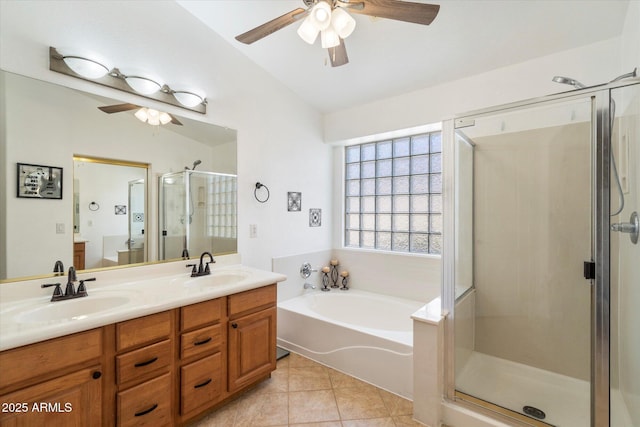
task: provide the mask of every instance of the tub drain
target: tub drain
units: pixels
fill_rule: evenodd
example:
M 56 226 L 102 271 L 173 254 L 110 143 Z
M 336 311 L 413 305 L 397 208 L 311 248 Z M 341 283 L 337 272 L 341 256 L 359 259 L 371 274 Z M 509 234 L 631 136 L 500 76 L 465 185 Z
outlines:
M 530 406 L 524 406 L 523 408 L 523 412 L 528 415 L 535 418 L 542 420 L 545 419 L 546 415 L 545 412 L 537 408 Z

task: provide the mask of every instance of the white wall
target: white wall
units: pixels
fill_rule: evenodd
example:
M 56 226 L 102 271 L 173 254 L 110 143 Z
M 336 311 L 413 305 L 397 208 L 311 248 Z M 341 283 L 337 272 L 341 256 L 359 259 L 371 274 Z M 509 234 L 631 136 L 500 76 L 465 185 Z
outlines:
M 596 84 L 608 81 L 620 74 L 621 41 L 618 37 L 578 48 L 538 58 L 470 77 L 381 100 L 354 108 L 330 113 L 325 116 L 325 138 L 328 142 L 345 141 L 364 136 L 437 122 L 449 117 L 470 111 L 569 90 L 569 86 L 554 83 L 550 80 L 556 75 L 570 76 L 588 85 Z
M 238 129 L 238 184 L 239 226 L 238 247 L 245 264 L 270 270 L 272 256 L 330 248 L 331 211 L 330 186 L 331 173 L 330 148 L 323 143 L 321 115 L 247 59 L 193 16 L 173 2 L 0 2 L 0 68 L 9 71 L 115 98 L 128 102 L 144 102 L 138 97 L 51 72 L 48 68 L 48 47 L 52 46 L 108 59 L 122 68 L 128 66 L 161 75 L 175 87 L 195 86 L 205 92 L 209 100 L 207 116 L 160 104 L 162 108 L 181 116 Z M 287 213 L 286 191 L 299 191 L 303 193 L 302 212 Z M 256 180 L 266 184 L 271 192 L 271 199 L 263 205 L 254 200 L 253 193 Z M 321 208 L 326 215 L 321 228 L 308 227 L 308 211 L 310 207 Z M 257 224 L 258 238 L 249 239 L 249 224 Z M 187 156 L 190 162 L 197 157 L 185 151 L 178 156 Z M 161 26 L 163 31 L 143 31 L 143 29 Z M 103 156 L 113 157 L 107 147 Z M 158 107 L 157 103 L 149 101 L 147 105 Z

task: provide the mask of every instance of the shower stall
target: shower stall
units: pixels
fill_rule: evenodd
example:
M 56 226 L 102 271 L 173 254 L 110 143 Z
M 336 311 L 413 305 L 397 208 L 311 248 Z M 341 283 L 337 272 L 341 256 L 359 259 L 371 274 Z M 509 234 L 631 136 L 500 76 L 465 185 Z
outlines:
M 163 260 L 190 257 L 194 258 L 206 251 L 214 254 L 237 253 L 237 180 L 236 175 L 225 174 L 187 169 L 183 171 L 164 174 L 159 177 L 159 259 Z
M 634 243 L 634 211 L 640 211 L 640 81 L 636 79 L 573 91 L 459 116 L 450 124 L 446 147 L 450 172 L 445 175 L 446 194 L 445 209 L 455 214 L 447 216 L 445 227 L 443 308 L 448 312 L 446 323 L 446 395 L 449 400 L 515 425 L 578 427 L 640 427 L 640 314 L 640 244 Z

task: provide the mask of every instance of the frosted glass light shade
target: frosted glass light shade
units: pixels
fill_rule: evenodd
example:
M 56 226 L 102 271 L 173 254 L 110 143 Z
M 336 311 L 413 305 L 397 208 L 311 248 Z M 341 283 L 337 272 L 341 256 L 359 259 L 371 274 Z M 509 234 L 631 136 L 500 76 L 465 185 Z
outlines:
M 338 7 L 332 11 L 331 24 L 333 28 L 339 36 L 343 39 L 347 38 L 354 30 L 356 25 L 356 20 L 347 13 L 344 9 Z
M 142 77 L 134 76 L 126 76 L 125 79 L 126 83 L 134 90 L 139 93 L 145 95 L 149 95 L 154 93 L 160 90 L 161 86 L 156 82 L 150 79 Z
M 203 98 L 196 94 L 190 92 L 182 91 L 174 91 L 173 94 L 176 99 L 183 105 L 189 107 L 193 107 L 203 102 Z
M 148 118 L 147 109 L 143 107 L 144 108 L 141 108 L 134 113 L 135 117 L 139 119 L 140 121 L 145 122 L 146 122 Z
M 164 125 L 170 122 L 171 122 L 172 118 L 171 117 L 168 113 L 164 112 L 160 112 L 159 117 L 159 119 L 160 123 Z
M 321 31 L 327 29 L 331 23 L 331 13 L 332 15 L 331 6 L 327 2 L 323 1 L 319 1 L 313 8 L 309 16 L 312 20 L 317 29 Z
M 73 56 L 66 56 L 62 58 L 68 67 L 77 74 L 87 78 L 94 79 L 100 78 L 106 75 L 109 71 L 107 67 L 95 61 L 89 59 Z
M 320 31 L 315 25 L 312 21 L 311 16 L 307 16 L 303 21 L 303 22 L 300 26 L 297 31 L 298 35 L 306 42 L 309 44 L 313 44 L 315 41 Z
M 329 48 L 338 46 L 340 43 L 340 39 L 337 32 L 331 27 L 329 27 L 321 32 L 321 38 L 322 48 Z

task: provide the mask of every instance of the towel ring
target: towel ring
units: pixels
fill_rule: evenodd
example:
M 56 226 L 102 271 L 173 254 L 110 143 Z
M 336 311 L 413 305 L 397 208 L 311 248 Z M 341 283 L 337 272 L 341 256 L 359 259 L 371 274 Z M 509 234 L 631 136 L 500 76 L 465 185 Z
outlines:
M 267 186 L 258 182 L 255 184 L 254 195 L 255 199 L 260 203 L 264 203 L 268 201 L 270 196 L 270 194 L 269 190 Z M 259 197 L 258 198 L 257 191 L 262 188 L 266 189 L 267 194 L 266 195 L 266 199 L 265 197 L 262 201 Z
M 89 205 L 89 210 L 92 211 L 98 211 L 100 208 L 99 204 L 98 204 L 95 202 L 91 202 Z

